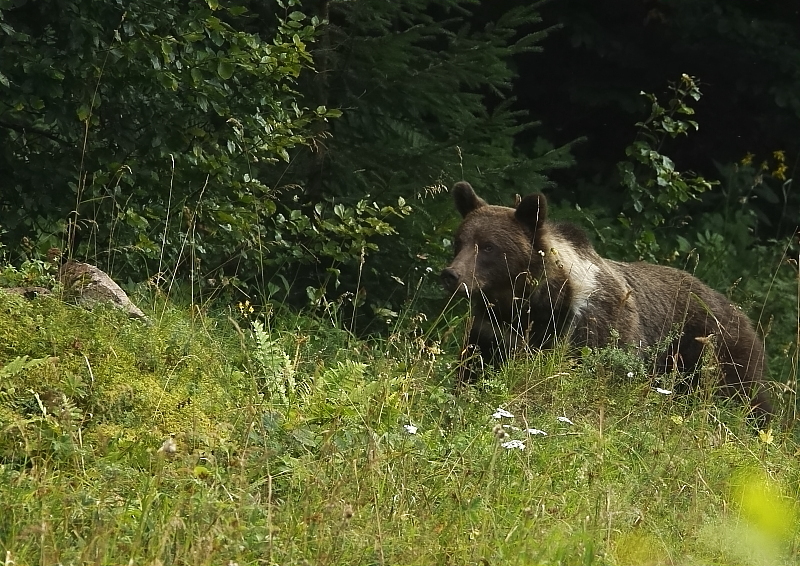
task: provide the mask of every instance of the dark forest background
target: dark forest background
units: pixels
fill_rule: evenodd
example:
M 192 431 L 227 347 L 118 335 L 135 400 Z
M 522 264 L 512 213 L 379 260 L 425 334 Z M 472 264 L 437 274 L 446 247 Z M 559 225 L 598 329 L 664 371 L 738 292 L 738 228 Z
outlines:
M 51 246 L 93 262 L 128 283 L 185 281 L 208 297 L 238 297 L 339 310 L 365 331 L 380 331 L 410 305 L 434 315 L 445 302 L 436 277 L 450 254 L 449 238 L 457 220 L 446 191 L 456 180 L 468 179 L 488 201 L 511 205 L 515 194 L 545 191 L 558 217 L 582 224 L 601 252 L 617 259 L 658 261 L 688 268 L 747 308 L 760 325 L 776 360 L 797 344 L 797 270 L 800 197 L 792 182 L 800 162 L 800 10 L 795 2 L 716 0 L 556 0 L 545 3 L 453 0 L 247 1 L 0 0 L 0 250 L 14 263 L 42 261 Z

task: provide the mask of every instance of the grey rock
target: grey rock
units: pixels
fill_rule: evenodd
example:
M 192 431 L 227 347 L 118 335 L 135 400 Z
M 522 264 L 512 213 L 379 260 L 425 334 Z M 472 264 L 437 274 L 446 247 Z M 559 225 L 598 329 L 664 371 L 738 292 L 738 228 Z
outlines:
M 61 267 L 59 271 L 59 277 L 67 297 L 74 298 L 81 306 L 90 309 L 101 303 L 110 303 L 126 312 L 132 318 L 148 321 L 146 315 L 131 301 L 127 295 L 105 272 L 92 265 L 68 259 Z

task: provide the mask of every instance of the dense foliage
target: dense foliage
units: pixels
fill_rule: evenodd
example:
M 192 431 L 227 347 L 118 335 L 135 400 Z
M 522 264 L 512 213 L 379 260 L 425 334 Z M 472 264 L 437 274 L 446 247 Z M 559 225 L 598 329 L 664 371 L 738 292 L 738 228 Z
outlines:
M 66 246 L 136 280 L 171 268 L 214 286 L 237 277 L 268 295 L 297 289 L 317 302 L 344 279 L 350 292 L 369 285 L 375 311 L 388 312 L 391 280 L 381 263 L 393 261 L 392 275 L 405 277 L 427 256 L 438 267 L 445 244 L 438 213 L 430 208 L 430 198 L 454 179 L 479 176 L 494 188 L 528 190 L 545 185 L 544 169 L 569 163 L 566 147 L 556 151 L 544 142 L 533 152 L 519 153 L 514 147 L 514 135 L 534 124 L 521 111 L 510 111 L 511 56 L 533 50 L 545 32 L 518 35 L 520 26 L 538 23 L 536 7 L 515 7 L 486 23 L 472 25 L 469 0 L 385 3 L 365 1 L 348 3 L 310 2 L 167 4 L 162 5 L 105 3 L 99 11 L 90 3 L 25 3 L 3 6 L 3 49 L 0 123 L 5 156 L 0 167 L 8 186 L 0 198 L 0 224 L 14 254 L 39 254 L 52 245 Z M 404 238 L 387 243 L 385 255 L 364 271 L 364 255 L 376 249 L 374 238 L 394 231 L 386 221 L 408 215 L 406 203 L 428 200 L 403 228 Z M 348 262 L 358 269 L 342 272 L 339 267 Z
M 309 124 L 328 115 L 324 107 L 313 111 L 300 107 L 293 89 L 296 77 L 312 63 L 305 44 L 312 39 L 316 22 L 293 10 L 263 28 L 262 35 L 241 30 L 249 15 L 245 7 L 235 3 L 105 3 L 52 1 L 8 4 L 2 8 L 0 129 L 3 151 L 0 167 L 4 185 L 0 201 L 1 221 L 15 245 L 22 236 L 35 236 L 39 247 L 62 243 L 68 221 L 70 238 L 83 240 L 82 254 L 103 254 L 100 260 L 109 265 L 116 259 L 142 267 L 141 259 L 167 258 L 173 266 L 189 254 L 185 248 L 188 239 L 206 262 L 225 261 L 252 250 L 260 215 L 275 213 L 270 189 L 259 180 L 258 169 L 288 158 L 289 149 L 307 140 Z
M 15 256 L 40 254 L 52 245 L 69 249 L 68 253 L 88 257 L 121 275 L 138 281 L 153 275 L 169 280 L 175 274 L 219 286 L 242 272 L 251 278 L 290 262 L 314 262 L 321 256 L 332 260 L 350 259 L 375 247 L 368 238 L 392 232 L 384 218 L 407 213 L 401 201 L 397 209 L 356 201 L 351 208 L 312 209 L 310 214 L 280 205 L 275 187 L 265 184 L 267 173 L 290 159 L 289 151 L 312 138 L 312 125 L 340 114 L 321 106 L 308 110 L 296 89 L 298 76 L 312 65 L 306 42 L 312 41 L 319 21 L 279 2 L 281 12 L 260 18 L 241 3 L 124 3 L 96 3 L 25 2 L 3 7 L 0 72 L 0 173 L 4 187 L 0 197 L 0 224 Z M 262 288 L 274 291 L 289 284 L 277 276 L 272 280 L 261 279 Z

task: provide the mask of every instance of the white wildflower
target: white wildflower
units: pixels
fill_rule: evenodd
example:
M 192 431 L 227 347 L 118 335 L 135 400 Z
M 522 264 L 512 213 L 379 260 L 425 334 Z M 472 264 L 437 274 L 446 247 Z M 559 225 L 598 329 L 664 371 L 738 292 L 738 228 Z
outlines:
M 556 418 L 558 421 L 572 425 L 574 425 L 574 423 L 568 418 L 564 416 L 560 416 Z
M 628 378 L 632 378 L 634 377 L 634 373 L 632 372 L 628 372 L 627 375 Z
M 511 450 L 516 449 L 523 450 L 525 449 L 525 445 L 522 441 L 518 440 L 511 440 L 501 444 L 502 447 Z
M 418 427 L 412 424 L 408 424 L 404 425 L 404 429 L 410 434 L 413 435 L 417 433 Z
M 549 434 L 544 431 L 539 429 L 534 428 L 530 428 L 525 431 L 530 435 L 539 435 L 546 436 Z
M 520 429 L 521 428 L 508 424 L 503 424 L 502 426 L 505 428 L 507 428 L 513 431 L 519 431 Z
M 513 414 L 506 410 L 499 407 L 498 407 L 495 412 L 492 416 L 492 418 L 498 419 L 504 417 L 509 418 L 513 418 L 514 416 Z
M 658 387 L 656 387 L 656 392 L 663 395 L 668 395 L 672 394 L 672 391 Z

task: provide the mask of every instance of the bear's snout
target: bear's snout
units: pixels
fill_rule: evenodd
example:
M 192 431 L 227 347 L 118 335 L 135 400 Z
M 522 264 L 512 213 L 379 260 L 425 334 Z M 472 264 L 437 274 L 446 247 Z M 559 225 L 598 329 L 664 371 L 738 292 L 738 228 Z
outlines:
M 451 267 L 449 267 L 444 269 L 440 275 L 442 283 L 446 290 L 452 293 L 457 290 L 460 278 L 459 274 Z

